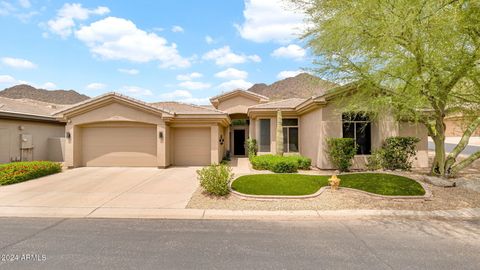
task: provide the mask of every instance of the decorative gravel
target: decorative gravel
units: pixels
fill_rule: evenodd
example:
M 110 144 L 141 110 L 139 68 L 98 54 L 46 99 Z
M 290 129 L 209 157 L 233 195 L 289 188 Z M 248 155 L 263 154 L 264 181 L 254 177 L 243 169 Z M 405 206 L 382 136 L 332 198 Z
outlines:
M 295 199 L 264 201 L 249 200 L 241 199 L 232 195 L 229 195 L 223 198 L 217 198 L 204 194 L 201 187 L 195 192 L 186 208 L 209 209 L 252 210 L 329 210 L 352 209 L 370 209 L 405 210 L 446 210 L 466 208 L 476 208 L 480 207 L 480 192 L 473 191 L 457 187 L 453 188 L 442 188 L 428 185 L 433 194 L 432 201 L 416 200 L 397 200 L 377 198 L 345 189 L 341 189 L 337 191 L 327 190 L 317 197 L 308 199 Z

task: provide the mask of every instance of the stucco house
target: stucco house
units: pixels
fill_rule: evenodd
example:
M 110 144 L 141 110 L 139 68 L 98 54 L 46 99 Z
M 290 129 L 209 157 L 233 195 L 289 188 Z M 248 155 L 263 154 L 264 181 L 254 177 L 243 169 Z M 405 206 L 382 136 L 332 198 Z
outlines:
M 336 91 L 331 91 L 309 98 L 294 98 L 272 101 L 267 97 L 253 92 L 242 90 L 235 90 L 210 98 L 212 106 L 201 106 L 172 102 L 147 103 L 116 93 L 108 93 L 71 106 L 47 110 L 40 114 L 17 113 L 15 117 L 9 118 L 5 110 L 0 117 L 0 146 L 2 150 L 1 162 L 12 161 L 17 154 L 22 142 L 14 144 L 23 134 L 32 135 L 34 159 L 58 159 L 59 152 L 68 167 L 95 166 L 143 166 L 164 168 L 170 166 L 197 166 L 220 162 L 227 152 L 232 156 L 246 156 L 245 141 L 249 137 L 257 140 L 260 154 L 274 153 L 276 146 L 276 116 L 278 109 L 283 112 L 284 150 L 286 154 L 299 154 L 312 158 L 312 165 L 322 169 L 333 169 L 327 155 L 326 139 L 330 137 L 354 137 L 359 149 L 354 161 L 354 168 L 364 168 L 367 157 L 373 149 L 380 147 L 384 139 L 390 136 L 415 136 L 421 139 L 417 146 L 418 152 L 414 167 L 428 167 L 427 130 L 422 126 L 404 122 L 398 122 L 388 116 L 372 121 L 365 117 L 345 117 L 332 101 L 336 96 Z M 47 133 L 38 131 L 44 126 L 49 126 Z M 9 148 L 9 156 L 2 151 Z M 10 139 L 4 139 L 7 133 Z

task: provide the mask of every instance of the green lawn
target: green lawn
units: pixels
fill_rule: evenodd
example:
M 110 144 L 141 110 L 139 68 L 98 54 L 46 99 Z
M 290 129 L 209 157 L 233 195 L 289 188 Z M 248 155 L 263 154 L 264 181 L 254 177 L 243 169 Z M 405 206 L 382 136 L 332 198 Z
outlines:
M 322 176 L 295 174 L 261 174 L 253 175 L 241 176 L 232 183 L 232 189 L 241 193 L 255 195 L 308 195 L 314 193 L 324 186 L 328 186 L 328 178 L 331 176 Z M 413 180 L 405 177 L 390 174 L 370 173 L 355 173 L 337 176 L 341 179 L 340 187 L 345 187 L 357 189 L 377 194 L 391 196 L 403 196 L 424 195 L 425 191 L 420 184 Z

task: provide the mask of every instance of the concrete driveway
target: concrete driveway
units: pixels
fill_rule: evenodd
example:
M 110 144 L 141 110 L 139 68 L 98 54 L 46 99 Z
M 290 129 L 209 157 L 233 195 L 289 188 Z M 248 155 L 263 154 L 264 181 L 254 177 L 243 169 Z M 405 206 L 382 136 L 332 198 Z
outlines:
M 80 208 L 97 210 L 101 208 L 146 208 L 150 209 L 157 208 L 174 209 L 185 208 L 193 193 L 198 187 L 195 167 L 175 167 L 166 169 L 146 168 L 86 168 L 69 170 L 65 172 L 13 185 L 0 187 L 0 207 L 25 207 Z

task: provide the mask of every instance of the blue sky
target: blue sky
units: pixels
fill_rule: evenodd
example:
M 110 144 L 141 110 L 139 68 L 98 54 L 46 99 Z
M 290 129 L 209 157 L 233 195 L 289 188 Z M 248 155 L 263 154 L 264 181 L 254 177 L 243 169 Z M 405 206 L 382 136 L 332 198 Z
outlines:
M 294 11 L 282 0 L 244 0 L 124 1 L 78 1 L 0 0 L 0 27 L 4 37 L 0 45 L 0 89 L 24 82 L 47 89 L 74 89 L 91 97 L 110 91 L 117 91 L 147 101 L 173 100 L 202 104 L 208 103 L 208 97 L 237 88 L 248 88 L 251 84 L 260 82 L 269 83 L 297 74 L 301 68 L 309 68 L 311 60 L 301 41 L 296 38 L 304 27 L 303 15 Z

